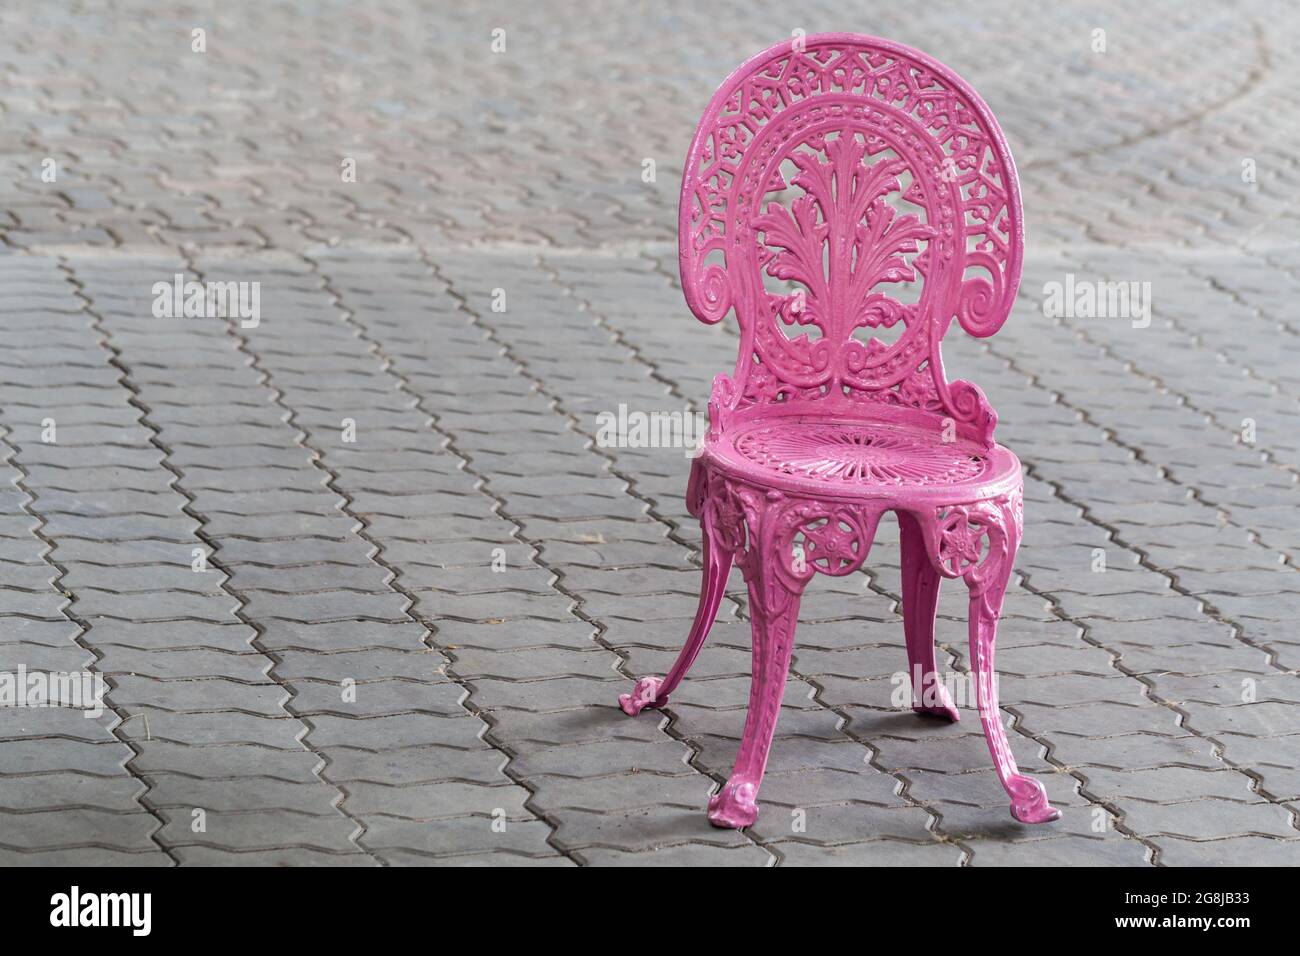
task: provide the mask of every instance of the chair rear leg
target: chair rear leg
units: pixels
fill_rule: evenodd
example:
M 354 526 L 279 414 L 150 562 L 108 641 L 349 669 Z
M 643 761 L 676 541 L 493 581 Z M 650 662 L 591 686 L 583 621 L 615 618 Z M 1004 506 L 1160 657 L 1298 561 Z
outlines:
M 704 564 L 699 602 L 693 625 L 674 665 L 664 679 L 651 676 L 643 677 L 637 681 L 631 694 L 620 694 L 619 705 L 625 713 L 634 716 L 647 707 L 657 708 L 666 705 L 669 696 L 692 666 L 705 642 L 722 600 L 733 561 L 733 554 L 721 547 L 711 526 L 711 521 L 707 514 L 703 520 L 703 534 L 702 555 Z
M 960 715 L 944 685 L 938 678 L 935 648 L 935 621 L 941 578 L 929 559 L 923 534 L 917 519 L 911 514 L 900 512 L 902 588 L 904 627 L 909 667 L 909 679 L 913 695 L 913 709 L 916 713 L 942 717 L 953 722 L 960 721 Z

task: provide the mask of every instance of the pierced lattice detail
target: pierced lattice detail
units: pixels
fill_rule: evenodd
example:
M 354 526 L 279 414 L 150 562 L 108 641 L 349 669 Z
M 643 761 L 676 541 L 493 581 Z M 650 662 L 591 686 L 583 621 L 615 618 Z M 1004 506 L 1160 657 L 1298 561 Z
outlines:
M 930 410 L 935 406 L 989 444 L 996 417 L 974 385 L 944 377 L 939 342 L 955 318 L 968 333 L 982 337 L 996 332 L 1006 317 L 1018 287 L 1023 256 L 1019 186 L 1002 133 L 977 94 L 953 72 L 913 49 L 874 37 L 832 34 L 777 45 L 749 62 L 720 88 L 702 119 L 686 163 L 679 228 L 683 288 L 692 310 L 705 322 L 716 322 L 734 310 L 743 333 L 734 394 L 735 407 L 792 400 L 809 401 L 849 393 Z M 914 386 L 921 368 L 932 382 L 920 391 Z M 782 289 L 768 288 L 773 279 L 788 284 Z

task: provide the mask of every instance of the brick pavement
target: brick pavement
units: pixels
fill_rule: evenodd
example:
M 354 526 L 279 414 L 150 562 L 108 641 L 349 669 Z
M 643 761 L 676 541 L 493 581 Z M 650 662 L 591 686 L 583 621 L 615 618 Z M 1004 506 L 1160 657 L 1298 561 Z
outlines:
M 899 10 L 816 1 L 793 13 L 750 3 L 686 4 L 490 4 L 450 13 L 436 4 L 319 2 L 309 17 L 287 4 L 229 3 L 204 16 L 159 14 L 148 4 L 17 5 L 0 13 L 0 431 L 5 486 L 0 532 L 0 671 L 90 669 L 109 680 L 108 710 L 96 720 L 69 709 L 0 708 L 0 860 L 3 864 L 560 864 L 1178 865 L 1300 862 L 1300 703 L 1295 485 L 1300 458 L 1296 133 L 1297 26 L 1281 1 L 1203 12 L 1165 1 L 1141 5 L 936 4 Z M 687 464 L 681 450 L 602 447 L 595 439 L 602 410 L 701 411 L 711 377 L 734 360 L 735 331 L 692 322 L 675 279 L 675 212 L 682 153 L 712 89 L 740 60 L 794 29 L 869 31 L 921 46 L 963 73 L 994 107 L 1020 164 L 1030 236 L 1021 304 L 996 339 L 949 338 L 950 366 L 984 386 L 1027 469 L 1026 535 L 1000 635 L 999 672 L 1017 760 L 1045 783 L 1063 821 L 1032 829 L 1011 821 L 975 720 L 940 728 L 890 706 L 891 677 L 904 667 L 895 526 L 885 525 L 863 574 L 817 582 L 808 600 L 758 824 L 744 832 L 711 829 L 702 803 L 731 767 L 748 693 L 748 621 L 738 575 L 706 651 L 662 718 L 626 719 L 612 704 L 634 677 L 667 668 L 694 615 L 699 533 L 682 504 Z M 154 317 L 152 285 L 173 277 L 261 283 L 261 320 Z M 1064 277 L 1152 283 L 1152 322 L 1046 317 L 1042 300 Z M 965 599 L 950 586 L 939 604 L 943 666 L 965 670 Z

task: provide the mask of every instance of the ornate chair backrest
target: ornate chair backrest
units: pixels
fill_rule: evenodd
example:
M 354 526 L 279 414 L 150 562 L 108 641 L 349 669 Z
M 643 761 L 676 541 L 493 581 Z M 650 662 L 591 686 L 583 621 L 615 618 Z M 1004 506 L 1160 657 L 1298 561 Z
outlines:
M 939 345 L 954 317 L 969 334 L 982 338 L 999 330 L 1010 310 L 1021 276 L 1023 233 L 1018 178 L 1003 134 L 983 101 L 959 76 L 924 54 L 892 41 L 854 34 L 825 34 L 782 42 L 746 62 L 719 88 L 700 121 L 686 161 L 679 212 L 679 250 L 682 282 L 688 305 L 700 320 L 715 324 L 734 309 L 742 335 L 734 377 L 719 376 L 711 404 L 712 428 L 724 428 L 731 415 L 781 402 L 861 416 L 951 418 L 962 436 L 990 446 L 997 418 L 976 385 L 945 379 Z M 898 336 L 890 344 L 875 337 L 889 328 Z

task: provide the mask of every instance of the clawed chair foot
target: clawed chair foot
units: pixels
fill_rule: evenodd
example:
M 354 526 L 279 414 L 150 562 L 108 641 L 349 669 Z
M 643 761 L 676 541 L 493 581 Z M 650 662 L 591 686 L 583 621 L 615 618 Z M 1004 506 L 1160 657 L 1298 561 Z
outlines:
M 1011 815 L 1018 821 L 1028 824 L 1048 823 L 1060 819 L 1061 812 L 1050 805 L 1045 789 L 1039 781 L 1023 775 L 1018 775 L 1009 782 L 1007 789 L 1012 793 Z
M 715 827 L 737 829 L 749 827 L 754 823 L 758 812 L 756 797 L 757 788 L 752 782 L 745 780 L 736 781 L 728 780 L 721 790 L 709 799 L 708 806 L 708 819 Z
M 630 716 L 636 716 L 644 709 L 648 707 L 660 707 L 667 703 L 667 695 L 659 699 L 659 690 L 662 683 L 661 679 L 657 677 L 643 677 L 637 681 L 631 694 L 621 694 L 618 699 L 621 709 Z

